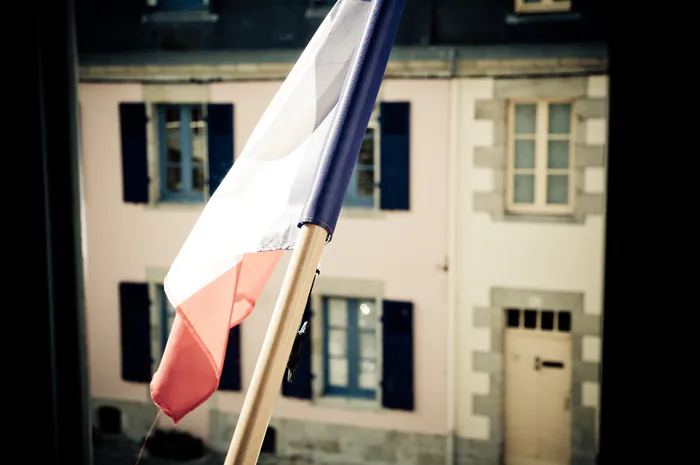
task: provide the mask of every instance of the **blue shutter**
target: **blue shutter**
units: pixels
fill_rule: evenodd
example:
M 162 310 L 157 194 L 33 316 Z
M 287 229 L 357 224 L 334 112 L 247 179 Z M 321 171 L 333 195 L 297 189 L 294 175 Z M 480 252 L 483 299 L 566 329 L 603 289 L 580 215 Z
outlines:
M 122 365 L 122 378 L 126 381 L 147 383 L 151 381 L 152 374 L 151 369 L 152 361 L 151 357 L 150 316 L 150 303 L 148 283 L 121 282 L 119 286 L 119 290 L 121 317 L 121 343 Z
M 233 104 L 208 104 L 207 111 L 208 145 L 209 185 L 210 196 L 212 195 L 232 166 L 234 157 L 233 110 Z
M 147 156 L 146 107 L 144 103 L 122 103 L 119 105 L 122 157 L 123 197 L 124 202 L 139 203 L 148 203 L 148 167 Z
M 219 390 L 241 391 L 241 371 L 240 348 L 240 324 L 230 329 L 225 358 L 220 381 Z
M 311 320 L 312 316 L 311 303 L 311 298 L 307 302 L 302 321 L 308 321 L 307 332 L 302 347 L 298 365 L 291 382 L 286 381 L 287 373 L 286 369 L 282 385 L 282 394 L 287 397 L 291 397 L 303 399 L 312 399 L 312 393 L 311 353 Z
M 380 209 L 385 210 L 409 210 L 410 202 L 410 102 L 381 102 L 380 107 L 380 128 L 381 132 L 380 145 Z
M 413 321 L 413 306 L 412 302 L 388 301 L 383 301 L 383 334 L 383 374 L 382 386 L 383 390 L 382 401 L 384 407 L 389 409 L 414 410 Z

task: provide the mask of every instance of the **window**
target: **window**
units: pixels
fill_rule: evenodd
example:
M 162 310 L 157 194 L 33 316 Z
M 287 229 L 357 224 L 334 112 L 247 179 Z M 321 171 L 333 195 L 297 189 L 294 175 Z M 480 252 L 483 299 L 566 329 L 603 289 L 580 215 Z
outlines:
M 505 310 L 506 316 L 506 327 L 516 329 L 526 329 L 557 332 L 571 332 L 571 313 L 566 310 L 562 310 L 558 311 L 542 309 L 529 309 L 509 308 Z
M 515 0 L 515 11 L 521 13 L 532 13 L 555 12 L 560 12 L 569 11 L 571 8 L 571 0 Z
M 201 202 L 212 196 L 234 163 L 234 106 L 230 103 L 189 104 L 185 105 L 160 103 L 154 105 L 144 102 L 120 102 L 119 107 L 122 159 L 123 200 L 127 203 L 154 205 L 160 203 L 184 203 Z M 151 109 L 152 118 L 147 117 L 147 107 Z
M 507 210 L 517 213 L 571 214 L 573 210 L 574 185 L 573 178 L 573 146 L 574 122 L 571 101 L 512 101 L 509 110 L 509 143 L 507 197 Z
M 333 297 L 324 299 L 324 395 L 375 399 L 377 384 L 377 336 L 376 332 L 378 319 L 377 314 L 376 301 L 367 299 L 349 299 Z
M 344 201 L 344 206 L 353 207 L 374 207 L 375 203 L 375 165 L 378 152 L 378 132 L 375 125 L 370 125 L 367 130 L 359 152 L 357 161 L 350 180 Z
M 336 2 L 336 0 L 312 0 L 312 2 L 313 6 L 317 7 L 326 6 L 333 6 Z
M 204 10 L 208 8 L 209 0 L 148 0 L 148 4 L 150 7 L 154 7 L 161 11 L 187 11 Z
M 314 283 L 314 291 L 307 304 L 302 321 L 309 323 L 309 335 L 302 345 L 298 366 L 291 383 L 283 381 L 282 396 L 306 400 L 333 408 L 384 408 L 410 411 L 414 409 L 414 353 L 413 302 L 381 299 L 383 283 L 371 280 L 319 277 Z
M 202 202 L 205 196 L 206 125 L 204 117 L 204 105 L 158 105 L 157 110 L 159 153 L 160 159 L 161 189 L 160 193 L 161 201 L 172 202 Z

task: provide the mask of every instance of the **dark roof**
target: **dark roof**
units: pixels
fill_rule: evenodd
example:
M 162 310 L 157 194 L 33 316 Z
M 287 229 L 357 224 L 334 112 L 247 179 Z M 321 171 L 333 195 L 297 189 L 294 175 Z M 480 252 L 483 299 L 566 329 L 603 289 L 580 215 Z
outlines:
M 304 47 L 318 26 L 326 10 L 313 6 L 313 0 L 210 0 L 209 12 L 170 13 L 170 18 L 147 7 L 147 0 L 76 0 L 76 14 L 79 55 L 95 55 L 154 52 L 204 52 L 274 50 L 298 50 Z M 515 0 L 407 0 L 395 46 L 464 46 L 604 42 L 607 38 L 607 12 L 604 8 L 604 0 L 573 0 L 572 11 L 564 14 L 528 15 L 519 16 L 514 13 Z

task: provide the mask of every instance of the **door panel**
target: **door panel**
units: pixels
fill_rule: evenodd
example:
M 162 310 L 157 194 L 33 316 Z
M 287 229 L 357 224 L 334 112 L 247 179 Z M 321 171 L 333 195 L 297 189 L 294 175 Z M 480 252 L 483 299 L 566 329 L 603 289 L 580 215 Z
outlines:
M 505 332 L 505 417 L 506 465 L 565 465 L 569 463 L 571 434 L 570 398 L 571 384 L 571 343 L 570 334 L 541 331 L 536 329 L 507 328 Z

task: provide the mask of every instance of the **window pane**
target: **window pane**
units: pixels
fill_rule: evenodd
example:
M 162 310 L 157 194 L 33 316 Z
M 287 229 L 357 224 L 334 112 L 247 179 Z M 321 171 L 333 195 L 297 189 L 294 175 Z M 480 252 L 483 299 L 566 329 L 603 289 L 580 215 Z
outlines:
M 329 330 L 328 335 L 328 351 L 329 355 L 334 356 L 346 356 L 347 339 L 346 331 L 342 330 Z
M 374 192 L 374 171 L 372 170 L 360 169 L 358 172 L 358 194 L 361 196 L 372 196 Z
M 365 389 L 372 389 L 376 387 L 376 362 L 374 361 L 365 360 L 360 363 L 359 372 L 359 387 Z
M 364 329 L 376 328 L 377 315 L 374 301 L 362 301 L 359 306 L 358 317 L 358 324 L 359 328 Z
M 514 162 L 515 168 L 535 168 L 535 140 L 515 140 L 515 158 Z
M 376 350 L 376 340 L 374 332 L 368 332 L 364 331 L 360 333 L 359 343 L 360 347 L 359 349 L 361 358 L 376 358 L 377 355 Z
M 193 124 L 196 123 L 202 122 L 203 120 L 202 107 L 200 106 L 195 106 L 191 108 L 191 120 Z
M 541 314 L 541 329 L 544 330 L 553 330 L 554 328 L 554 312 L 552 311 L 543 311 Z
M 181 174 L 181 169 L 178 167 L 167 167 L 167 184 L 166 184 L 168 192 L 177 192 L 181 191 L 182 187 Z
M 536 104 L 518 104 L 515 108 L 515 132 L 518 134 L 534 134 L 536 127 Z
M 571 104 L 565 103 L 549 104 L 549 134 L 570 134 L 571 110 Z
M 168 162 L 178 163 L 182 161 L 181 154 L 180 113 L 180 109 L 176 107 L 166 107 L 164 110 L 165 144 L 166 159 Z
M 510 327 L 519 327 L 520 323 L 520 310 L 518 309 L 508 309 L 506 310 L 506 314 L 507 326 Z
M 566 332 L 570 331 L 571 327 L 571 317 L 570 312 L 562 311 L 557 314 L 558 320 L 558 330 Z
M 344 328 L 347 326 L 347 301 L 344 299 L 340 299 L 332 298 L 328 300 L 328 322 L 329 326 Z
M 524 3 L 539 3 L 542 1 L 540 0 L 524 0 Z
M 168 106 L 170 107 L 166 107 L 164 112 L 165 114 L 165 122 L 168 123 L 179 123 L 180 119 L 180 108 L 176 107 L 172 107 Z
M 166 127 L 165 131 L 166 135 L 166 161 L 171 162 L 179 163 L 181 160 L 181 138 L 179 126 L 175 127 Z
M 537 324 L 537 310 L 528 309 L 524 311 L 524 327 L 529 329 L 533 329 L 536 328 Z
M 170 137 L 167 142 L 166 157 L 167 162 L 172 163 L 179 163 L 181 160 L 181 153 L 179 145 L 179 132 L 177 135 L 177 142 L 171 142 Z
M 568 203 L 568 175 L 548 175 L 547 196 L 547 203 L 552 204 L 564 204 Z
M 548 143 L 548 168 L 553 169 L 569 169 L 569 149 L 570 143 L 567 139 L 563 141 L 559 140 L 550 140 Z
M 330 385 L 337 386 L 348 386 L 348 363 L 347 359 L 341 358 L 331 358 L 328 362 L 329 370 L 328 379 Z
M 201 163 L 198 163 L 193 166 L 193 190 L 196 192 L 202 192 L 204 187 L 204 171 L 203 167 Z
M 519 203 L 534 203 L 534 192 L 535 188 L 534 181 L 534 175 L 526 174 L 516 174 L 514 182 L 514 202 Z
M 358 158 L 358 164 L 369 165 L 374 165 L 374 129 L 368 128 L 362 142 Z
M 205 148 L 204 143 L 204 133 L 203 128 L 199 127 L 192 127 L 191 130 L 191 147 L 192 161 L 196 163 L 203 163 L 204 159 Z

